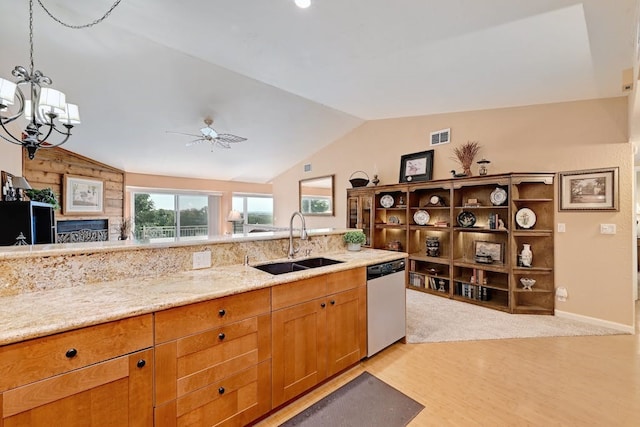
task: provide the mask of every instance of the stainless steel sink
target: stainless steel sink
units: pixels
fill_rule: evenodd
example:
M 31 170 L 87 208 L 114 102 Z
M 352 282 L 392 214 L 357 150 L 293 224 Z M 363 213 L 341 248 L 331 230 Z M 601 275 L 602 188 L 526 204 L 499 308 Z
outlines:
M 335 260 L 321 257 L 311 258 L 293 261 L 278 262 L 252 266 L 255 268 L 266 272 L 275 275 L 283 274 L 292 272 L 305 270 L 341 263 L 343 262 Z

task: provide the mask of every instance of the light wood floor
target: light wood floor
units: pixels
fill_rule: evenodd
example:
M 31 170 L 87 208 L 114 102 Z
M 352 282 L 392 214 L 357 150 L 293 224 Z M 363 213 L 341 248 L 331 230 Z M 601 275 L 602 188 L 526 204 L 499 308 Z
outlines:
M 426 408 L 408 425 L 413 426 L 463 426 L 476 425 L 501 426 L 640 426 L 640 336 L 636 325 L 636 335 L 630 335 L 514 339 L 448 343 L 414 344 L 396 344 L 360 364 L 346 373 L 322 386 L 257 425 L 261 427 L 278 425 L 366 370 L 423 404 Z M 636 303 L 636 315 L 640 318 L 640 305 Z

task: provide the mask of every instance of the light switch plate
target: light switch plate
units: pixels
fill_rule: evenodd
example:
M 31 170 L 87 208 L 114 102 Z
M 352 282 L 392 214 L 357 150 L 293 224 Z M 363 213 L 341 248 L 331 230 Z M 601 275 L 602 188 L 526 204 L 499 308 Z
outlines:
M 557 231 L 558 233 L 562 233 L 566 232 L 566 224 L 564 223 L 558 223 L 557 226 Z
M 603 234 L 616 234 L 616 224 L 600 224 L 600 233 Z
M 193 269 L 198 269 L 207 268 L 211 267 L 211 251 L 202 251 L 198 252 L 193 252 Z

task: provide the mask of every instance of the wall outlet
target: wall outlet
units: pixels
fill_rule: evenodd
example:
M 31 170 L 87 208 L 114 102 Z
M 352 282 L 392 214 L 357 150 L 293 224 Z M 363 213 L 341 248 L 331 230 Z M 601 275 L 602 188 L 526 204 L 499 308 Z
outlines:
M 211 251 L 206 251 L 194 252 L 192 257 L 193 265 L 193 269 L 198 269 L 207 268 L 211 267 Z

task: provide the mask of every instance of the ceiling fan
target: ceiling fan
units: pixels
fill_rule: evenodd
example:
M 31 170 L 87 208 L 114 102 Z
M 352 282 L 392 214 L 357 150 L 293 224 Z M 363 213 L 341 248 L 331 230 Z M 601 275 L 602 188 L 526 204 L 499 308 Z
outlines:
M 213 146 L 217 146 L 221 148 L 231 148 L 231 144 L 245 141 L 248 139 L 231 134 L 226 134 L 219 133 L 210 126 L 214 123 L 212 118 L 208 117 L 203 120 L 206 126 L 200 129 L 201 135 L 170 131 L 165 131 L 168 133 L 173 133 L 196 137 L 196 139 L 186 143 L 186 147 L 204 142 L 208 142 Z

